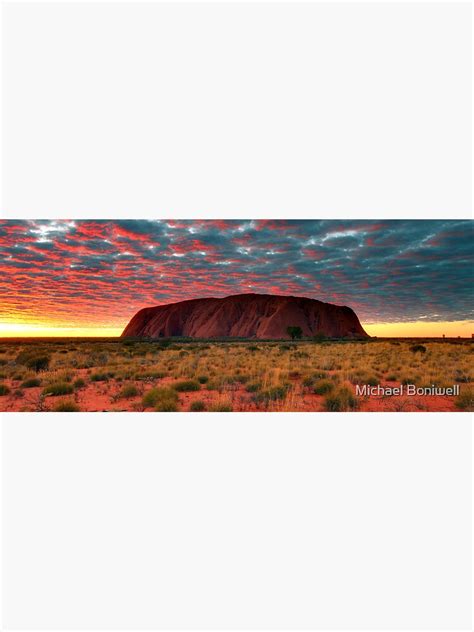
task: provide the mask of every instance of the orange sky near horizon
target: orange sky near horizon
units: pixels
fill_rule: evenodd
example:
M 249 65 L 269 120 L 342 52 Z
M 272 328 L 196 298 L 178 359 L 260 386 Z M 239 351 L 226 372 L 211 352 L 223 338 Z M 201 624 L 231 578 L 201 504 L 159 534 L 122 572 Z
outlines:
M 414 322 L 402 322 L 361 324 L 369 336 L 384 337 L 440 337 L 444 335 L 448 338 L 460 337 L 465 338 L 470 338 L 474 332 L 474 321 L 457 321 L 431 322 L 418 321 Z M 117 337 L 121 335 L 126 323 L 121 327 L 92 327 L 82 326 L 68 327 L 62 324 L 40 323 L 15 323 L 11 322 L 5 323 L 0 323 L 0 338 L 37 337 Z

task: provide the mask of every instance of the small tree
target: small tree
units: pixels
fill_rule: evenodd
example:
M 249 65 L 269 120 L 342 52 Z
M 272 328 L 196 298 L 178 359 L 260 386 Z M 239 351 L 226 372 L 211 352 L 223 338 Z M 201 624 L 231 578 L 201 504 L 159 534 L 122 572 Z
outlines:
M 300 326 L 289 326 L 288 325 L 287 330 L 288 335 L 293 339 L 291 340 L 300 339 L 302 336 L 302 330 Z

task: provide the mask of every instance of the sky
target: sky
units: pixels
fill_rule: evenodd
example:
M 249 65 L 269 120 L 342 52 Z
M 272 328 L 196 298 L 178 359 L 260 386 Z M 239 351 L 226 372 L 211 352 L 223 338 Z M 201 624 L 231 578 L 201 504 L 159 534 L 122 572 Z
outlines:
M 219 297 L 248 292 L 303 296 L 352 307 L 369 335 L 470 336 L 474 331 L 474 222 L 464 220 L 144 220 L 0 220 L 0 336 L 65 335 L 119 335 L 135 312 L 145 307 L 199 297 Z

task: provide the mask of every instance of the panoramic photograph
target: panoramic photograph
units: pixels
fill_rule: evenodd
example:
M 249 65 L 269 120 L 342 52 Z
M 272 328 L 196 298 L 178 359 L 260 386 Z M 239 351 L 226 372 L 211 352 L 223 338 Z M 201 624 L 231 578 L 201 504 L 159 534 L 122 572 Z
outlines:
M 1 287 L 0 316 L 0 412 L 123 412 L 335 412 L 472 411 L 474 407 L 474 320 L 473 309 L 474 231 L 470 220 L 85 220 L 0 220 Z

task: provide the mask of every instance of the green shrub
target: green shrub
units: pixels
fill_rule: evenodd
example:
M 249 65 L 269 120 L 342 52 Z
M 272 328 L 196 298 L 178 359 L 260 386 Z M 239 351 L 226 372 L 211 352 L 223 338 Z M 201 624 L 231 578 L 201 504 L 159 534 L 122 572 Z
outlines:
M 350 382 L 354 384 L 364 385 L 366 384 L 370 386 L 376 386 L 380 383 L 377 377 L 364 370 L 359 370 L 361 371 L 356 371 L 350 374 L 349 377 Z
M 10 388 L 5 384 L 0 384 L 0 396 L 8 395 L 10 392 Z
M 143 406 L 149 408 L 160 406 L 174 405 L 176 406 L 179 400 L 178 396 L 175 390 L 170 388 L 157 388 L 159 387 L 151 389 L 145 393 L 142 399 Z
M 317 381 L 313 388 L 314 393 L 318 395 L 324 395 L 332 391 L 335 387 L 334 381 L 328 380 L 321 380 Z
M 155 411 L 158 412 L 177 412 L 178 410 L 178 404 L 167 400 L 160 403 L 155 407 Z
M 79 407 L 74 401 L 70 400 L 60 402 L 54 407 L 53 411 L 56 412 L 80 412 L 80 408 Z
M 110 376 L 106 373 L 93 373 L 90 378 L 92 382 L 107 381 L 108 381 L 109 377 Z
M 78 379 L 74 381 L 73 385 L 75 389 L 79 389 L 84 387 L 85 385 L 85 380 L 81 378 L 78 378 Z
M 254 382 L 246 385 L 246 389 L 248 392 L 255 393 L 261 390 L 261 384 L 258 382 Z
M 127 399 L 135 397 L 139 394 L 139 392 L 136 386 L 132 384 L 124 386 L 118 393 L 118 398 L 123 398 Z
M 196 391 L 200 390 L 200 385 L 198 381 L 194 380 L 183 380 L 172 385 L 172 388 L 179 392 L 185 392 Z
M 73 387 L 71 384 L 64 382 L 57 382 L 49 385 L 43 389 L 43 394 L 46 395 L 53 395 L 53 396 L 69 394 L 73 392 Z
M 190 408 L 189 410 L 193 412 L 201 412 L 206 410 L 206 406 L 204 402 L 201 400 L 196 400 L 191 403 Z
M 37 378 L 30 378 L 21 383 L 21 387 L 24 388 L 28 388 L 39 387 L 41 384 L 41 380 Z
M 359 409 L 359 402 L 357 398 L 348 387 L 342 386 L 326 396 L 324 401 L 325 409 L 330 412 L 349 411 L 353 411 Z
M 210 412 L 233 412 L 233 408 L 231 404 L 229 403 L 217 403 L 210 406 L 209 409 Z
M 207 384 L 209 380 L 209 377 L 206 375 L 200 375 L 202 376 L 198 376 L 198 380 L 200 384 Z
M 303 332 L 300 326 L 288 326 L 286 330 L 287 333 L 292 339 L 293 340 L 297 339 L 301 339 Z
M 260 403 L 260 402 L 267 403 L 278 400 L 283 399 L 286 395 L 289 389 L 289 385 L 284 384 L 284 385 L 275 386 L 268 389 L 259 393 L 255 394 L 253 398 L 255 402 Z

